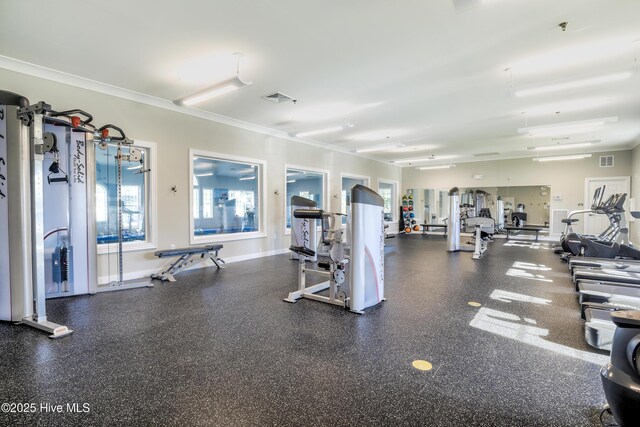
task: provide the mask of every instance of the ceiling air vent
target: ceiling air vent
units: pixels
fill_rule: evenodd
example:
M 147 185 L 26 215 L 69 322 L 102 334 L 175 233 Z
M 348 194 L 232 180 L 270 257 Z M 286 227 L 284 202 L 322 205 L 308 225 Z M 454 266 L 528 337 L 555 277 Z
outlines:
M 614 157 L 615 156 L 612 155 L 608 156 L 600 156 L 599 159 L 599 163 L 600 167 L 613 167 L 614 165 Z
M 283 103 L 291 101 L 297 102 L 292 98 L 290 97 L 289 96 L 279 92 L 274 93 L 269 95 L 263 96 L 263 99 L 276 103 Z

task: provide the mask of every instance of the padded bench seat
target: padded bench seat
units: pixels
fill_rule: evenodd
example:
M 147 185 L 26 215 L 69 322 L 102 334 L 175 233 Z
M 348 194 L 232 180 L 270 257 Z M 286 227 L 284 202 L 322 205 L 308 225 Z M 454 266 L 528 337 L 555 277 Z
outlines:
M 218 253 L 224 246 L 220 244 L 212 244 L 210 245 L 156 251 L 154 255 L 160 258 L 177 257 L 177 259 L 168 263 L 157 273 L 152 275 L 151 278 L 166 281 L 176 282 L 174 275 L 196 263 L 200 263 L 210 259 L 218 269 L 223 268 L 224 260 L 219 257 Z
M 522 227 L 506 226 L 502 228 L 507 231 L 507 241 L 510 237 L 510 232 L 513 231 L 522 231 L 535 232 L 536 237 L 535 238 L 536 241 L 538 241 L 539 235 L 539 233 L 542 229 L 542 227 L 528 227 L 526 226 Z
M 426 235 L 428 231 L 432 228 L 439 228 L 443 229 L 444 236 L 448 235 L 447 234 L 447 230 L 448 226 L 447 224 L 419 224 L 422 228 L 422 235 Z

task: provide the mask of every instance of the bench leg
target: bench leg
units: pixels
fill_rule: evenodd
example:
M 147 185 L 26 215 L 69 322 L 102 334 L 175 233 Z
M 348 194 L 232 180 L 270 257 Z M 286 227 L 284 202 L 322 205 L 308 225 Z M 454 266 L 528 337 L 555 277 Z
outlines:
M 210 253 L 209 256 L 211 260 L 216 266 L 218 269 L 225 268 L 225 266 L 220 264 L 225 264 L 225 261 L 218 256 L 218 251 L 215 251 L 215 253 Z

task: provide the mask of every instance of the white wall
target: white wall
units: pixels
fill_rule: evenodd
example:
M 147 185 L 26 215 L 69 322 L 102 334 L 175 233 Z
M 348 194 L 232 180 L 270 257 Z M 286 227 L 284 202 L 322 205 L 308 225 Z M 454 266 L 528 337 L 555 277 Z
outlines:
M 330 170 L 330 209 L 338 211 L 340 207 L 341 173 L 369 176 L 374 191 L 379 178 L 401 181 L 402 169 L 393 165 L 296 142 L 282 139 L 112 96 L 5 70 L 0 70 L 0 88 L 18 93 L 28 98 L 33 103 L 44 100 L 58 111 L 75 108 L 83 109 L 94 115 L 95 124 L 113 123 L 124 129 L 130 139 L 157 142 L 157 166 L 158 248 L 164 249 L 173 244 L 180 247 L 189 245 L 189 148 L 266 160 L 267 238 L 225 242 L 221 257 L 233 259 L 286 251 L 289 245 L 289 236 L 284 234 L 285 164 Z M 156 269 L 163 263 L 153 256 L 153 250 L 124 253 L 125 273 L 146 272 Z M 101 255 L 99 259 L 99 276 L 115 273 L 115 258 Z M 175 193 L 170 190 L 174 185 L 178 188 Z
M 413 167 L 407 167 L 403 169 L 402 185 L 404 191 L 409 188 L 426 188 L 449 189 L 455 186 L 462 188 L 476 188 L 518 186 L 535 186 L 550 185 L 551 209 L 566 209 L 571 210 L 582 209 L 585 202 L 585 177 L 630 176 L 632 172 L 631 151 L 617 151 L 609 153 L 594 153 L 593 157 L 579 160 L 548 162 L 534 162 L 530 158 L 479 162 L 459 163 L 455 168 L 420 171 Z M 603 155 L 615 155 L 614 168 L 599 168 L 599 157 Z M 573 227 L 576 232 L 582 232 L 582 221 Z M 477 174 L 483 175 L 483 179 L 477 180 L 471 177 Z M 638 154 L 638 172 L 640 175 L 640 154 Z M 554 200 L 554 196 L 560 196 L 562 200 Z M 590 194 L 586 200 L 591 200 Z

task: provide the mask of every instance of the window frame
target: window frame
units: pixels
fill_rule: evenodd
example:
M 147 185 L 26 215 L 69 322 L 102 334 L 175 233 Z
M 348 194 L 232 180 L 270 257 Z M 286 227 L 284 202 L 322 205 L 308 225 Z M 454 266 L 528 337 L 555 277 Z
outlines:
M 343 180 L 344 178 L 357 179 L 365 179 L 365 186 L 370 188 L 371 181 L 371 177 L 369 176 L 343 172 L 339 175 L 341 176 L 340 181 L 340 188 L 338 201 L 339 205 L 338 212 L 342 213 L 346 215 L 348 212 L 340 212 L 342 208 L 342 202 Z M 342 228 L 346 228 L 346 223 L 342 223 Z
M 287 227 L 286 219 L 287 209 L 287 169 L 293 169 L 305 172 L 310 172 L 318 174 L 323 174 L 323 203 L 324 205 L 322 209 L 330 211 L 329 202 L 330 193 L 329 189 L 330 177 L 330 170 L 297 165 L 285 163 L 284 168 L 284 187 L 283 211 L 283 219 L 284 235 L 291 235 L 291 228 Z M 317 229 L 321 231 L 322 225 L 318 224 Z
M 378 178 L 378 186 L 377 190 L 380 195 L 380 184 L 389 184 L 393 185 L 392 196 L 391 200 L 392 206 L 391 204 L 392 220 L 390 221 L 385 221 L 385 224 L 392 224 L 398 222 L 399 200 L 398 194 L 399 185 L 399 181 L 383 178 Z
M 268 201 L 266 196 L 267 176 L 267 161 L 259 159 L 245 157 L 196 149 L 189 149 L 189 154 L 188 158 L 189 164 L 188 168 L 189 178 L 189 241 L 191 245 L 207 243 L 214 243 L 230 241 L 266 238 L 268 234 L 267 211 L 268 213 Z M 258 181 L 257 190 L 258 207 L 260 211 L 257 215 L 259 219 L 259 227 L 258 231 L 240 233 L 216 234 L 201 236 L 195 236 L 194 229 L 193 203 L 194 173 L 193 163 L 195 157 L 204 157 L 210 159 L 238 163 L 245 163 L 258 165 L 260 170 L 257 176 Z
M 145 204 L 145 224 L 146 228 L 145 232 L 146 240 L 134 242 L 123 242 L 122 247 L 123 252 L 127 252 L 156 249 L 158 240 L 157 199 L 157 144 L 154 142 L 135 140 L 133 146 L 139 148 L 146 149 L 148 154 L 144 167 L 151 170 L 145 174 L 146 193 Z M 117 253 L 118 249 L 118 243 L 106 243 L 98 244 L 96 240 L 97 251 L 97 255 Z M 96 186 L 99 185 L 96 181 Z

